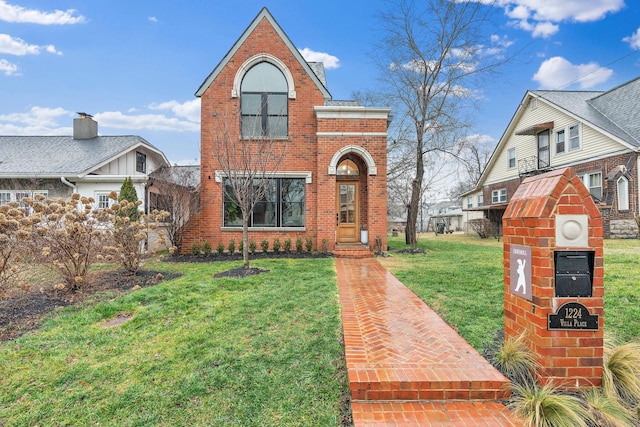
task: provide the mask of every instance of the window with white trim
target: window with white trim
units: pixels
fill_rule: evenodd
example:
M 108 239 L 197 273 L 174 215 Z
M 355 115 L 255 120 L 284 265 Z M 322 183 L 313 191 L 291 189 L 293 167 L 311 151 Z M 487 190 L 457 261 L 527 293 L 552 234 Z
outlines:
M 569 128 L 569 150 L 571 151 L 576 150 L 581 148 L 581 141 L 580 134 L 581 134 L 580 130 L 580 126 L 581 125 L 578 124 L 571 126 Z
M 244 138 L 259 137 L 268 137 L 283 138 L 287 136 L 288 118 L 288 87 L 286 79 L 282 72 L 274 65 L 265 61 L 255 65 L 244 75 L 241 85 L 241 133 Z
M 468 196 L 467 201 L 467 208 L 472 208 L 473 206 L 473 196 Z
M 136 170 L 137 172 L 146 173 L 146 156 L 145 154 L 140 152 L 136 152 Z
M 249 227 L 304 227 L 306 214 L 305 207 L 305 189 L 306 182 L 305 178 L 269 178 L 264 196 L 256 202 L 249 220 Z M 224 227 L 242 227 L 242 213 L 239 206 L 232 196 L 233 193 L 227 177 L 224 181 L 225 188 L 224 203 Z
M 565 129 L 562 129 L 556 132 L 556 154 L 560 154 L 565 152 L 566 148 L 565 143 L 565 136 L 566 134 Z
M 109 197 L 110 192 L 95 192 L 95 198 L 94 196 L 95 203 L 95 207 L 98 209 L 105 209 L 109 207 L 116 202 L 114 200 L 110 198 Z
M 11 194 L 12 193 L 3 191 L 1 192 L 0 193 L 0 205 L 5 205 L 11 202 Z
M 589 191 L 593 198 L 598 200 L 602 199 L 602 172 L 591 172 L 593 173 L 582 174 L 581 178 L 583 182 Z
M 48 196 L 48 190 L 18 190 L 20 191 L 12 190 L 0 190 L 0 205 L 5 205 L 11 202 L 17 202 L 22 209 L 24 209 L 26 214 L 28 215 L 32 213 L 32 211 L 23 201 L 24 198 L 29 198 L 33 199 L 38 193 L 46 197 Z
M 478 207 L 483 206 L 483 194 L 479 194 L 477 197 L 477 205 Z
M 497 190 L 493 190 L 492 193 L 492 204 L 505 203 L 507 202 L 507 196 L 506 189 L 501 189 Z
M 628 180 L 625 176 L 621 176 L 617 181 L 617 192 L 618 210 L 620 211 L 629 210 L 629 184 Z
M 508 161 L 508 169 L 512 169 L 516 167 L 516 151 L 515 147 L 513 148 L 508 149 L 507 153 Z

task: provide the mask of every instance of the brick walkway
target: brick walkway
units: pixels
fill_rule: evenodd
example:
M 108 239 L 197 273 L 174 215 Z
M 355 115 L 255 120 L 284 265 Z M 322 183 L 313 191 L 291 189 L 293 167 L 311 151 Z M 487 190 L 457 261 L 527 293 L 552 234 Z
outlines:
M 336 262 L 344 333 L 346 360 L 352 400 L 352 410 L 355 427 L 383 425 L 400 426 L 418 425 L 425 426 L 518 426 L 508 409 L 496 401 L 509 396 L 509 382 L 421 300 L 381 266 L 375 259 L 360 259 L 338 258 Z

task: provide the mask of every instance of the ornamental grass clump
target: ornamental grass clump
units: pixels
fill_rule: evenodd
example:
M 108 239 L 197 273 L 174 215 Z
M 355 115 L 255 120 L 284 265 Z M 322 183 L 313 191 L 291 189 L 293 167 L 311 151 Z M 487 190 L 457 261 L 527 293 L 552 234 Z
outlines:
M 583 404 L 580 398 L 574 395 L 561 393 L 556 387 L 549 383 L 542 386 L 537 384 L 513 385 L 513 396 L 509 406 L 514 413 L 523 421 L 523 425 L 529 427 L 589 427 L 593 425 L 594 420 Z
M 513 383 L 518 384 L 523 386 L 535 384 L 537 373 L 540 368 L 540 364 L 535 353 L 526 345 L 525 335 L 521 335 L 516 338 L 508 337 L 505 339 L 497 350 L 491 357 L 494 366 Z
M 638 407 L 640 403 L 640 343 L 636 342 L 632 342 L 617 346 L 611 340 L 606 340 L 604 348 L 603 385 L 604 395 L 618 399 L 627 409 L 638 412 Z

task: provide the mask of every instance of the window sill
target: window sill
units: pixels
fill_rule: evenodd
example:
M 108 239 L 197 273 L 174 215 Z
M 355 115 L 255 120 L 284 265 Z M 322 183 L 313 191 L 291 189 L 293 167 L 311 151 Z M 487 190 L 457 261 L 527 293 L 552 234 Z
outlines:
M 301 232 L 305 232 L 307 227 L 303 226 L 301 227 L 250 227 L 247 229 L 251 232 L 258 232 L 262 231 L 271 232 L 286 232 L 290 231 Z M 235 231 L 238 232 L 242 232 L 242 226 L 234 227 L 225 227 L 221 227 L 221 231 L 227 232 L 231 232 Z

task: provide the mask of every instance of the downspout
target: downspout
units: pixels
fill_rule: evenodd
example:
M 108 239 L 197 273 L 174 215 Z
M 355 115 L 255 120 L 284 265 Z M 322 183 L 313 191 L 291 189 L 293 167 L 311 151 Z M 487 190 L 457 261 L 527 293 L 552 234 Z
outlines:
M 77 186 L 69 181 L 63 176 L 60 177 L 62 183 L 72 188 L 73 189 L 73 193 L 77 193 Z

